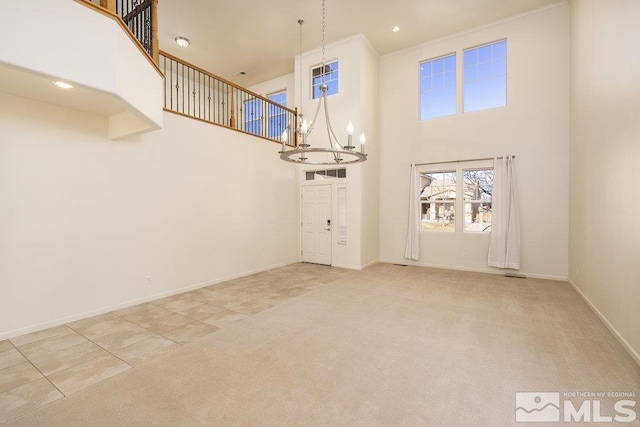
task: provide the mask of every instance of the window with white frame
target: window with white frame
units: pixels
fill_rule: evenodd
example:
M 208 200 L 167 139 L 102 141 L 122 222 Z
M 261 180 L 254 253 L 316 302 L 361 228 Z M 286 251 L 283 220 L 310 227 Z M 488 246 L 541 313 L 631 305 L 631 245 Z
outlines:
M 497 42 L 464 50 L 464 77 L 463 96 L 464 112 L 468 112 L 498 107 L 506 106 L 507 46 L 506 39 Z
M 278 106 L 269 103 L 268 110 L 268 137 L 272 138 L 276 138 L 282 135 L 287 126 L 287 119 L 286 110 L 282 107 L 286 107 L 287 103 L 287 96 L 286 89 L 278 92 L 267 95 L 268 99 L 281 105 Z
M 493 180 L 493 169 L 486 168 L 484 169 L 464 169 L 463 174 L 464 180 L 463 184 L 464 194 L 464 232 L 489 232 L 491 226 L 492 204 Z
M 460 167 L 444 170 L 419 170 L 420 182 L 421 230 L 436 231 L 455 232 L 460 229 L 465 233 L 490 233 L 491 227 L 493 180 L 493 169 L 489 167 L 484 167 L 485 163 L 480 167 Z M 455 215 L 458 211 L 462 215 Z
M 463 50 L 462 61 L 463 77 L 461 81 L 462 85 L 462 112 L 468 112 L 506 106 L 507 94 L 507 40 L 501 40 L 495 42 Z M 457 75 L 457 53 L 453 53 L 420 62 L 419 67 L 420 82 L 419 89 L 419 112 L 420 120 L 424 120 L 451 115 L 455 115 L 458 111 L 457 95 L 459 91 Z
M 457 188 L 456 181 L 456 171 L 443 171 L 441 172 L 426 172 L 420 173 L 421 187 L 420 195 L 421 207 L 421 226 L 422 230 L 455 231 L 455 217 Z
M 313 99 L 320 98 L 322 95 L 321 87 L 324 77 L 324 82 L 327 86 L 327 96 L 339 93 L 338 92 L 338 62 L 337 60 L 322 66 L 322 65 L 312 68 L 312 95 Z
M 420 64 L 420 119 L 422 120 L 456 114 L 456 54 L 454 53 L 449 55 L 425 61 Z

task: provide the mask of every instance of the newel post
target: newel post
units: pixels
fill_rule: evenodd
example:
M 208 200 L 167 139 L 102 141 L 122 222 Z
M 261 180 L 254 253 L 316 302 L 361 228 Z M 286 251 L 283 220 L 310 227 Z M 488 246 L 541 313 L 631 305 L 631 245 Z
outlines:
M 151 14 L 152 46 L 152 57 L 153 61 L 157 66 L 159 63 L 159 51 L 158 28 L 158 16 L 157 12 L 158 0 L 151 0 Z
M 229 125 L 230 127 L 235 129 L 236 127 L 235 109 L 235 105 L 234 98 L 235 89 L 232 88 L 231 93 L 231 106 L 230 121 Z

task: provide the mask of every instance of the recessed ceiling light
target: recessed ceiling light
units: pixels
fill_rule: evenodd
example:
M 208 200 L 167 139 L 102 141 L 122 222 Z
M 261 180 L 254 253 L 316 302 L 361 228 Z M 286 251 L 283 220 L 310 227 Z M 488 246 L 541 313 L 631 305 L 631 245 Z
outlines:
M 55 81 L 54 84 L 60 88 L 65 89 L 70 89 L 74 87 L 74 86 L 68 83 L 60 81 Z
M 190 45 L 190 41 L 188 38 L 180 36 L 179 36 L 175 38 L 175 41 L 178 45 L 179 46 L 184 48 Z
M 398 26 L 394 26 L 392 29 L 393 32 L 396 33 L 400 31 L 400 27 Z

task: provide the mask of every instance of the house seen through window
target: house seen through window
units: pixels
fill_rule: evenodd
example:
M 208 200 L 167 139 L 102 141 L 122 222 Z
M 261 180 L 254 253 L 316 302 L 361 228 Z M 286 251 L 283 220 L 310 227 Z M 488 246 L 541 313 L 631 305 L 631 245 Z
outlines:
M 464 232 L 485 232 L 490 231 L 491 223 L 493 180 L 493 169 L 465 169 L 463 172 L 464 181 L 463 185 L 464 193 Z
M 428 172 L 420 174 L 421 182 L 421 229 L 428 230 L 455 231 L 455 204 L 457 191 L 456 187 L 456 171 L 445 171 L 443 172 Z
M 471 169 L 460 169 L 434 172 L 426 171 L 420 173 L 421 230 L 455 232 L 458 226 L 466 233 L 486 233 L 491 231 L 491 224 L 493 180 L 493 170 L 489 168 L 475 168 Z M 462 177 L 462 182 L 457 178 Z

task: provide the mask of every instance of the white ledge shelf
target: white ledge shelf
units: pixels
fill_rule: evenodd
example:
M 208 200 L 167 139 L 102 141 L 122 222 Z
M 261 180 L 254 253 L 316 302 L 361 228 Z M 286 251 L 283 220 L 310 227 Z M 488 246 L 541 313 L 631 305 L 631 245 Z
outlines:
M 99 13 L 82 3 L 65 0 L 33 0 L 28 2 L 3 2 L 0 6 L 0 14 L 6 18 L 0 29 L 0 83 L 0 91 L 27 98 L 101 115 L 108 118 L 108 138 L 117 139 L 162 128 L 163 106 L 163 76 L 114 18 L 106 14 Z M 73 89 L 61 89 L 54 85 L 53 81 L 63 81 L 74 85 Z M 39 25 L 23 25 L 24 22 L 37 22 Z

